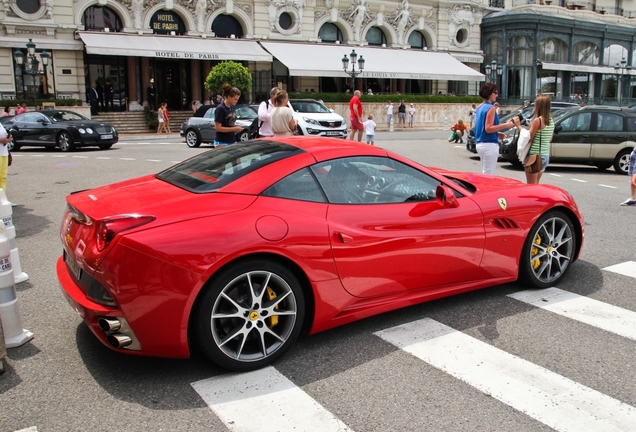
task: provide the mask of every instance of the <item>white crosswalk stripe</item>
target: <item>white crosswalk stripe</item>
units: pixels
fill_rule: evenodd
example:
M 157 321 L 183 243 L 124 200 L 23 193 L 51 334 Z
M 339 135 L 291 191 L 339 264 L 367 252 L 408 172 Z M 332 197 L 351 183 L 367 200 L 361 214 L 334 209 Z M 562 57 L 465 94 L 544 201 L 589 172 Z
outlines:
M 344 423 L 339 420 L 306 393 L 296 386 L 282 374 L 272 367 L 267 367 L 253 372 L 223 375 L 192 383 L 192 386 L 231 431 L 281 431 L 298 432 L 302 431 L 341 432 L 352 431 Z
M 622 263 L 604 268 L 604 270 L 635 278 L 636 278 L 636 262 L 632 261 L 629 261 Z
M 636 408 L 626 404 L 583 385 L 478 340 L 431 319 L 427 318 L 375 333 L 376 335 L 422 360 L 539 421 L 559 431 L 624 431 L 636 429 Z
M 636 313 L 628 310 L 556 288 L 549 288 L 541 290 L 530 290 L 514 293 L 507 296 L 515 299 L 552 312 L 571 319 L 588 324 L 636 341 Z

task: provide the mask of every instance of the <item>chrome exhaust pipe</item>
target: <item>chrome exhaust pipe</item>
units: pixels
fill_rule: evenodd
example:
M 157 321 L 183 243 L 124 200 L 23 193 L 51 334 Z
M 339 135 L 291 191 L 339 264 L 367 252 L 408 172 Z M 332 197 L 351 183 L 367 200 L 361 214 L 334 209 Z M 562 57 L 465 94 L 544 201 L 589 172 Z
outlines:
M 122 334 L 112 334 L 107 336 L 107 340 L 110 345 L 116 348 L 124 348 L 132 344 L 132 340 L 129 336 Z
M 98 324 L 101 329 L 106 333 L 110 333 L 118 331 L 121 327 L 121 323 L 118 319 L 114 318 L 103 318 L 103 317 L 98 319 Z

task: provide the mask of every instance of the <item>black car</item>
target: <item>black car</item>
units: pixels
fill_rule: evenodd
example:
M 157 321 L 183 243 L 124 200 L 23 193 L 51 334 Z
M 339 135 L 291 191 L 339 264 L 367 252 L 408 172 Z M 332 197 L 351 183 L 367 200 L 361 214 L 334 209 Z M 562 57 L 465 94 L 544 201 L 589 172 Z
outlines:
M 180 136 L 185 138 L 186 145 L 192 148 L 199 147 L 201 143 L 213 143 L 216 137 L 215 122 L 214 118 L 216 107 L 209 105 L 204 105 L 198 109 L 196 113 L 181 125 L 180 132 Z M 242 126 L 243 130 L 236 134 L 237 141 L 245 141 L 257 137 L 258 133 L 258 114 L 248 105 L 235 105 L 235 111 L 237 119 L 236 124 Z
M 534 103 L 524 106 L 523 106 L 514 110 L 499 119 L 501 124 L 507 122 L 513 118 L 521 115 L 521 124 L 526 125 L 531 118 L 534 107 Z M 567 102 L 551 102 L 551 109 L 553 113 L 563 109 L 570 109 L 579 107 L 581 105 Z M 475 140 L 474 129 L 470 129 L 467 134 L 466 145 L 467 150 L 473 153 L 477 153 Z M 512 136 L 517 129 L 505 131 L 504 132 Z
M 8 145 L 10 151 L 16 151 L 25 146 L 43 146 L 51 149 L 57 147 L 64 152 L 73 151 L 78 147 L 96 146 L 103 150 L 111 148 L 113 144 L 118 143 L 118 133 L 114 126 L 102 122 L 90 120 L 75 112 L 55 109 L 28 112 L 17 115 L 3 123 L 5 129 L 11 133 L 12 141 Z
M 591 165 L 603 170 L 613 166 L 616 172 L 622 174 L 627 174 L 629 166 L 629 157 L 636 139 L 636 112 L 629 108 L 623 108 L 611 106 L 598 106 L 594 105 L 562 110 L 552 114 L 555 124 L 554 134 L 550 148 L 550 163 L 565 163 Z M 517 140 L 515 134 L 500 142 L 500 156 L 511 163 L 517 165 L 521 164 L 517 156 Z

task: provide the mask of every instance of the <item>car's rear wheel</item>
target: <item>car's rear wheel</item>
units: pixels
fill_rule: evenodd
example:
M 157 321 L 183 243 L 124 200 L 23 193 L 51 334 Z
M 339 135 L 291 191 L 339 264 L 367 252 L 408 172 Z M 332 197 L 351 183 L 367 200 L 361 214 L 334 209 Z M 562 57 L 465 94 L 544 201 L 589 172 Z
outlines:
M 8 151 L 17 151 L 20 149 L 20 145 L 15 142 L 15 138 L 12 133 L 10 142 L 7 145 Z
M 249 140 L 249 132 L 245 130 L 238 134 L 238 141 L 245 141 Z
M 275 262 L 265 260 L 249 260 L 230 267 L 214 278 L 207 289 L 202 295 L 195 312 L 193 325 L 201 348 L 208 357 L 220 366 L 237 371 L 246 371 L 258 369 L 270 364 L 280 357 L 298 337 L 303 323 L 305 308 L 304 296 L 300 284 L 295 276 L 285 267 Z
M 530 285 L 539 288 L 551 287 L 560 281 L 570 267 L 576 252 L 576 240 L 574 227 L 570 217 L 559 211 L 550 211 L 542 216 L 532 227 L 524 244 L 520 265 L 520 279 Z
M 102 144 L 98 146 L 101 150 L 107 150 L 111 148 L 113 144 Z
M 630 156 L 632 149 L 624 149 L 619 152 L 614 161 L 613 165 L 616 172 L 622 174 L 627 175 L 629 168 L 629 162 Z
M 199 147 L 201 143 L 201 139 L 196 131 L 195 131 L 191 129 L 187 131 L 185 137 L 186 143 L 188 147 L 193 148 Z
M 62 152 L 67 152 L 74 151 L 76 148 L 74 144 L 74 140 L 68 132 L 62 130 L 57 138 L 57 144 Z

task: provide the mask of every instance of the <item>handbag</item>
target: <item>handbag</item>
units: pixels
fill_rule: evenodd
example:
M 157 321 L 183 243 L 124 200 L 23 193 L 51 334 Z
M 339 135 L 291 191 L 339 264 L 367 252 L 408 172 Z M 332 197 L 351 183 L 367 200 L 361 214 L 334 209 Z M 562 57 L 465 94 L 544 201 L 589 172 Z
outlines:
M 8 157 L 8 166 L 11 166 L 12 164 L 12 157 L 11 152 L 9 152 Z
M 524 170 L 529 173 L 537 173 L 541 171 L 543 167 L 542 166 L 541 150 L 542 144 L 542 139 L 541 132 L 539 129 L 540 139 L 540 143 L 539 154 L 534 154 L 528 155 L 524 162 Z
M 519 161 L 523 162 L 526 158 L 531 145 L 530 138 L 530 133 L 528 129 L 522 128 L 519 133 L 519 136 L 517 142 L 517 153 Z

